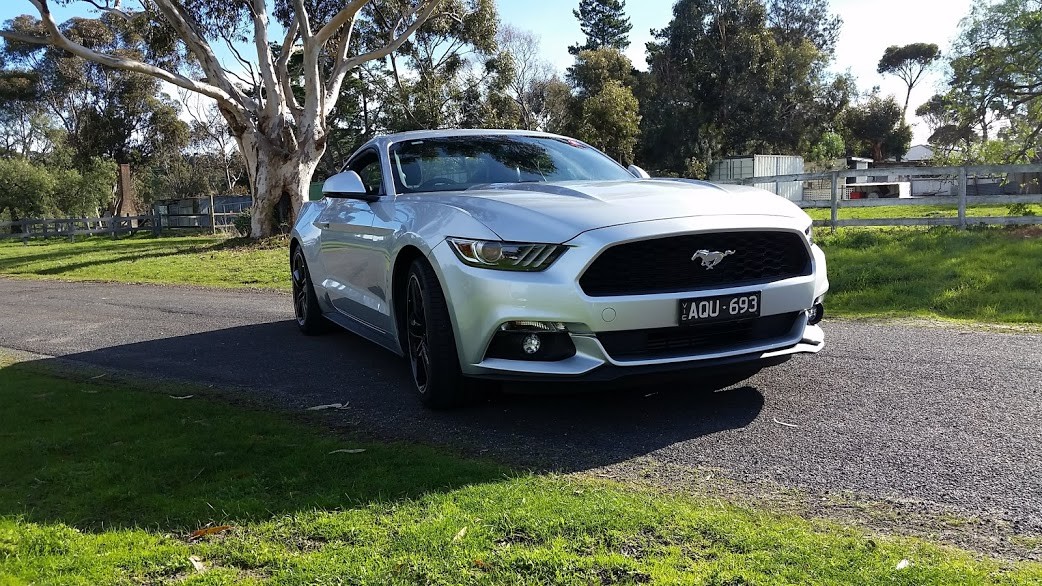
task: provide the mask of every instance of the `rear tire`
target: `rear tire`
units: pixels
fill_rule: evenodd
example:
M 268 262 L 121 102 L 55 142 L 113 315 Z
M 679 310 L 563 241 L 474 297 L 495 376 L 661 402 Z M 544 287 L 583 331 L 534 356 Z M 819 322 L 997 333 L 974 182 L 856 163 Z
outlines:
M 462 375 L 452 325 L 443 291 L 433 269 L 425 259 L 419 258 L 412 262 L 406 277 L 403 316 L 405 339 L 404 350 L 409 363 L 414 388 L 423 404 L 431 408 L 444 408 L 462 405 L 471 397 L 472 382 Z
M 323 316 L 311 278 L 302 248 L 297 246 L 292 254 L 290 263 L 292 282 L 292 290 L 295 320 L 301 332 L 307 335 L 319 335 L 330 331 L 330 323 Z

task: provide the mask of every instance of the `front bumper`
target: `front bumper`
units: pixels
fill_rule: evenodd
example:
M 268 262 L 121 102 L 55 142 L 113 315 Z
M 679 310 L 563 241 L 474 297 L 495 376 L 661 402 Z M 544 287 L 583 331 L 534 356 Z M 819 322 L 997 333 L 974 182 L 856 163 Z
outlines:
M 665 294 L 593 297 L 584 294 L 577 280 L 603 249 L 624 242 L 697 232 L 761 229 L 803 231 L 795 219 L 754 216 L 720 216 L 708 218 L 687 218 L 622 225 L 585 232 L 567 243 L 571 248 L 548 270 L 536 273 L 500 271 L 466 266 L 460 262 L 445 242 L 435 246 L 430 258 L 440 278 L 452 318 L 462 373 L 469 376 L 510 380 L 612 379 L 635 373 L 723 367 L 738 363 L 782 361 L 793 354 L 818 352 L 824 347 L 824 335 L 820 327 L 807 325 L 807 310 L 828 291 L 824 255 L 818 247 L 810 245 L 813 267 L 811 275 L 757 285 Z M 613 358 L 597 337 L 597 333 L 677 327 L 679 299 L 755 292 L 761 293 L 761 316 L 796 313 L 792 327 L 784 334 L 704 352 L 621 359 Z M 565 360 L 540 362 L 485 357 L 488 346 L 499 327 L 509 321 L 561 322 L 565 325 L 577 352 Z

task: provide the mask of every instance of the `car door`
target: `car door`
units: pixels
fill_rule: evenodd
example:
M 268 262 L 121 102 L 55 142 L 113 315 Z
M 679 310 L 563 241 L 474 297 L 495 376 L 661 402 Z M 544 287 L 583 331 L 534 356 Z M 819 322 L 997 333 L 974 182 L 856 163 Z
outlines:
M 358 198 L 330 198 L 328 205 L 315 221 L 321 232 L 320 252 L 327 275 L 322 285 L 336 311 L 354 320 L 381 332 L 386 332 L 386 318 L 391 313 L 386 306 L 388 296 L 383 290 L 387 270 L 381 252 L 382 238 L 375 236 L 373 228 L 374 214 L 371 202 Z M 347 163 L 346 170 L 358 172 L 369 196 L 386 195 L 380 158 L 376 150 L 366 150 Z

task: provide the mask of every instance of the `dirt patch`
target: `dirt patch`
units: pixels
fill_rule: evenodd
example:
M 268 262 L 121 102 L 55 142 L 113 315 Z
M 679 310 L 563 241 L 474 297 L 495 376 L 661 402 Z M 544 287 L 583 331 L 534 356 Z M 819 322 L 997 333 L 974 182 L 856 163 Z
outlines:
M 1042 239 L 1042 225 L 1033 225 L 1029 226 L 1022 226 L 1010 228 L 1008 231 L 1010 237 L 1020 239 Z

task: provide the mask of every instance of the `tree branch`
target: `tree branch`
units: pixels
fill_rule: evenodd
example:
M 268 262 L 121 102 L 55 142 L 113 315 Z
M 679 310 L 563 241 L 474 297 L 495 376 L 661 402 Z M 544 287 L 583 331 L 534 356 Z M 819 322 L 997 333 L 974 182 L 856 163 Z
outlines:
M 275 64 L 275 73 L 282 85 L 285 100 L 287 104 L 293 112 L 295 116 L 299 114 L 302 109 L 294 94 L 288 68 L 288 64 L 293 54 L 301 50 L 295 43 L 301 25 L 298 19 L 295 15 L 290 26 L 287 30 L 278 59 Z
M 372 0 L 353 0 L 330 19 L 330 21 L 317 32 L 314 36 L 316 42 L 323 44 L 332 37 L 335 32 L 348 23 L 354 21 L 356 15 L 361 8 Z
M 334 97 L 338 94 L 346 74 L 351 70 L 363 63 L 373 60 L 382 59 L 399 49 L 412 35 L 428 21 L 442 0 L 427 0 L 419 3 L 410 13 L 409 17 L 416 15 L 415 21 L 402 33 L 396 37 L 393 36 L 396 31 L 392 31 L 392 38 L 389 43 L 380 48 L 346 60 L 338 65 L 331 76 L 327 88 L 327 96 Z M 327 100 L 328 103 L 335 103 L 334 100 Z
M 219 88 L 210 84 L 193 80 L 146 63 L 122 57 L 113 56 L 96 52 L 70 40 L 61 33 L 48 13 L 41 13 L 49 34 L 46 38 L 0 30 L 0 37 L 21 42 L 53 46 L 63 49 L 76 56 L 113 68 L 152 76 L 182 88 L 208 96 L 216 100 L 235 103 L 231 95 Z
M 171 25 L 198 60 L 209 82 L 219 88 L 242 107 L 249 109 L 256 109 L 257 103 L 232 84 L 209 44 L 202 35 L 198 32 L 197 27 L 179 5 L 175 5 L 173 0 L 153 0 L 167 22 Z
M 265 109 L 269 115 L 273 117 L 284 109 L 286 102 L 281 92 L 281 85 L 275 80 L 275 69 L 268 41 L 267 32 L 268 27 L 267 10 L 264 0 L 252 0 L 249 5 L 251 10 L 254 27 L 254 37 L 258 60 L 258 67 L 265 91 L 264 100 Z
M 127 21 L 131 21 L 131 14 L 118 8 L 120 3 L 118 1 L 115 6 L 108 6 L 107 2 L 105 6 L 103 6 L 94 0 L 83 0 L 92 5 L 99 11 L 117 16 Z

